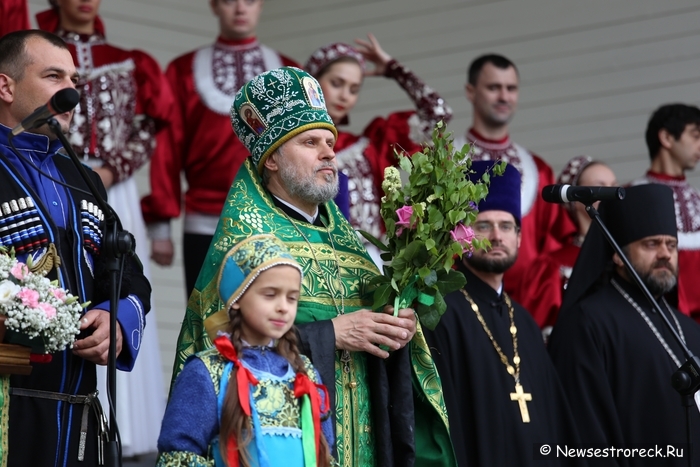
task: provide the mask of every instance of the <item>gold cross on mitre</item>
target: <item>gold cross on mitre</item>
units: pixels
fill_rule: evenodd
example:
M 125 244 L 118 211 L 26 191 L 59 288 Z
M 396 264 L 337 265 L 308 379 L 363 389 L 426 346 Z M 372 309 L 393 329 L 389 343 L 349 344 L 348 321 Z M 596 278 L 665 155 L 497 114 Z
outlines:
M 515 388 L 516 393 L 510 393 L 510 397 L 512 401 L 517 401 L 519 405 L 520 410 L 523 423 L 529 423 L 530 419 L 528 410 L 526 402 L 532 401 L 532 397 L 531 393 L 524 393 L 521 384 L 516 383 Z

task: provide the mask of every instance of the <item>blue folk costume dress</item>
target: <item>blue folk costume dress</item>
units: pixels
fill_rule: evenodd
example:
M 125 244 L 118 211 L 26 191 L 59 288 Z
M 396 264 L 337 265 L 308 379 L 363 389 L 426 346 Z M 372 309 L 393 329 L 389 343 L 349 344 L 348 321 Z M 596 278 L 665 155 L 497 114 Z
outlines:
M 332 419 L 328 410 L 328 394 L 311 362 L 303 355 L 304 371 L 296 373 L 288 360 L 276 351 L 274 340 L 267 346 L 251 346 L 243 342 L 242 356 L 238 357 L 228 334 L 222 333 L 214 341 L 214 347 L 200 352 L 188 358 L 173 387 L 164 418 L 158 445 L 160 453 L 157 467 L 172 467 L 185 465 L 192 467 L 237 467 L 239 463 L 235 440 L 229 440 L 229 457 L 227 465 L 222 459 L 219 438 L 222 409 L 232 370 L 236 367 L 238 399 L 243 411 L 251 420 L 251 442 L 244 448 L 252 467 L 288 466 L 293 467 L 316 467 L 321 431 L 329 445 L 333 445 Z M 224 260 L 219 273 L 218 288 L 221 299 L 228 309 L 241 297 L 259 274 L 272 267 L 282 265 L 294 266 L 302 274 L 301 268 L 282 242 L 273 235 L 254 235 L 231 249 Z
M 91 301 L 90 307 L 110 311 L 107 273 L 101 253 L 103 216 L 86 184 L 68 157 L 58 153 L 61 143 L 42 135 L 23 133 L 14 138 L 13 142 L 24 158 L 19 158 L 11 150 L 8 140 L 10 129 L 0 124 L 0 244 L 9 250 L 14 249 L 18 260 L 25 263 L 30 254 L 33 260 L 32 270 L 60 283 L 65 288 L 82 302 Z M 76 356 L 68 349 L 51 355 L 50 361 L 34 364 L 30 375 L 12 375 L 2 389 L 0 413 L 0 441 L 6 449 L 9 443 L 8 466 L 85 466 L 98 465 L 99 433 L 100 419 L 95 401 L 96 383 L 95 364 Z M 117 369 L 128 371 L 133 367 L 140 346 L 146 315 L 150 308 L 151 285 L 143 275 L 141 263 L 135 256 L 127 259 L 117 318 L 123 334 L 123 348 L 117 360 Z M 106 193 L 97 173 L 87 170 L 104 197 Z M 39 173 L 35 167 L 72 187 L 65 187 Z M 9 331 L 4 340 L 14 342 L 21 337 Z M 84 330 L 78 338 L 88 337 Z
M 229 342 L 225 336 L 214 341 L 217 347 L 201 352 L 190 358 L 176 381 L 163 422 L 159 443 L 159 467 L 186 465 L 190 467 L 224 467 L 219 448 L 219 427 L 222 405 L 233 363 L 218 350 L 221 345 L 219 339 Z M 242 366 L 248 370 L 258 384 L 245 383 L 250 386 L 249 397 L 250 410 L 253 423 L 253 437 L 247 448 L 253 466 L 273 466 L 305 467 L 300 405 L 294 393 L 295 372 L 289 362 L 275 351 L 274 347 L 244 347 L 240 361 Z M 333 440 L 331 416 L 322 422 L 322 430 L 330 445 Z M 309 380 L 317 384 L 320 379 L 308 360 L 302 356 L 305 363 Z

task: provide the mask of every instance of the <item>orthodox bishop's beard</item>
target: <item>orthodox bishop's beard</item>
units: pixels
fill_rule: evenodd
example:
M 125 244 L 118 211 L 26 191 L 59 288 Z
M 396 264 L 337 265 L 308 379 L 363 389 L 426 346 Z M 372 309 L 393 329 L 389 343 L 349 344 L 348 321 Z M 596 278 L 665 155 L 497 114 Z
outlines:
M 289 164 L 284 157 L 280 157 L 278 161 L 279 175 L 281 180 L 289 194 L 296 197 L 317 205 L 323 204 L 335 198 L 338 193 L 339 188 L 337 172 L 336 166 L 331 163 L 323 163 L 315 167 L 313 173 L 309 174 L 303 174 L 294 164 Z M 319 183 L 317 175 L 319 171 L 328 168 L 333 168 L 334 174 L 326 174 L 324 177 L 325 183 Z

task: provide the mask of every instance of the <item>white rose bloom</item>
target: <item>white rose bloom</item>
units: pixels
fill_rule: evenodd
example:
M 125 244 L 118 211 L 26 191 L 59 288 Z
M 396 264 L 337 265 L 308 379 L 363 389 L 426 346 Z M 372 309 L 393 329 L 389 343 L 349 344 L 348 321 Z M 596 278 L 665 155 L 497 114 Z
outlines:
M 9 280 L 3 280 L 0 284 L 0 305 L 4 305 L 9 303 L 13 300 L 20 289 L 18 285 Z

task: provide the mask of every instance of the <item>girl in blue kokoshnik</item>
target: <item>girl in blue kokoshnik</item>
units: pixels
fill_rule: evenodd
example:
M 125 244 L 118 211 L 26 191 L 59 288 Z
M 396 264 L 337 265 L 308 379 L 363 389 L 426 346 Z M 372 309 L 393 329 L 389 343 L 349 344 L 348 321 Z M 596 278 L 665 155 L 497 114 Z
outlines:
M 230 250 L 219 273 L 218 292 L 229 310 L 228 333 L 222 333 L 214 340 L 215 348 L 198 353 L 189 359 L 175 382 L 163 421 L 158 443 L 159 451 L 158 466 L 257 467 L 277 466 L 304 467 L 329 466 L 331 462 L 330 447 L 333 442 L 331 419 L 328 415 L 326 390 L 308 359 L 299 353 L 294 325 L 303 271 L 281 241 L 272 235 L 255 235 L 243 241 Z

